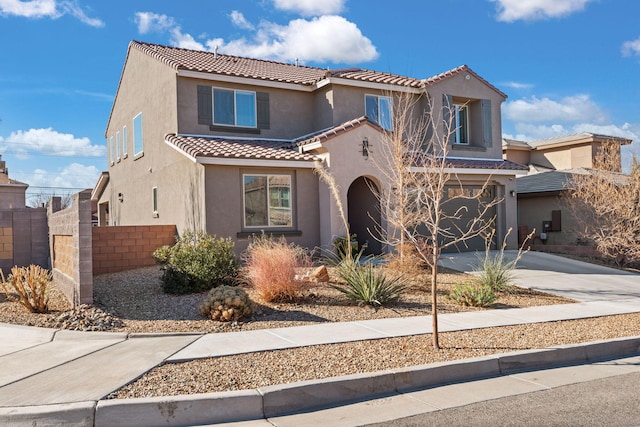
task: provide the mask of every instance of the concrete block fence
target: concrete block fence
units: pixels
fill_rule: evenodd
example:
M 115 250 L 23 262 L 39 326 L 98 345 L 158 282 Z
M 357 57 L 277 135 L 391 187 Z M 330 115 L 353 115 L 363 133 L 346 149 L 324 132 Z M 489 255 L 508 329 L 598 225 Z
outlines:
M 49 245 L 53 278 L 68 300 L 76 304 L 91 304 L 93 300 L 93 277 L 99 274 L 110 273 L 154 265 L 153 252 L 158 246 L 175 244 L 176 230 L 175 225 L 93 227 L 91 220 L 91 201 L 89 192 L 81 192 L 73 196 L 71 206 L 65 210 L 60 209 L 60 198 L 52 198 L 47 214 L 49 225 Z

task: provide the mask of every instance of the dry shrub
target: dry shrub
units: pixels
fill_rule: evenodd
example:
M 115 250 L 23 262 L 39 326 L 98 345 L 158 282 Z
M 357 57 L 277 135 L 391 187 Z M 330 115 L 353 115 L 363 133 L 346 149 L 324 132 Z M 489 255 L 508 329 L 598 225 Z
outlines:
M 267 302 L 282 301 L 293 301 L 297 299 L 304 288 L 309 284 L 305 281 L 296 279 L 296 275 L 301 268 L 307 268 L 311 266 L 311 260 L 309 254 L 302 248 L 292 243 L 287 243 L 284 238 L 274 239 L 263 235 L 254 239 L 249 246 L 243 257 L 245 264 L 245 275 L 249 285 L 256 289 L 261 299 Z
M 48 310 L 48 305 L 47 288 L 52 279 L 51 272 L 36 265 L 31 265 L 28 267 L 12 267 L 10 275 L 5 279 L 4 274 L 0 268 L 1 285 L 8 299 L 12 300 L 19 303 L 33 313 L 46 313 Z
M 430 270 L 427 264 L 417 251 L 414 245 L 410 244 L 399 244 L 396 247 L 394 252 L 386 257 L 386 261 L 385 266 L 391 270 L 402 274 L 411 282 L 420 279 L 422 275 L 430 271 Z

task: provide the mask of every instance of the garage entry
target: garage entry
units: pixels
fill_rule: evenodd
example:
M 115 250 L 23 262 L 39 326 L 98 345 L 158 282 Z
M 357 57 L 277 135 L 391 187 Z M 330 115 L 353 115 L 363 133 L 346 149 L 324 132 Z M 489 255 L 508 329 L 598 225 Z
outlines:
M 445 200 L 443 204 L 443 209 L 448 217 L 456 216 L 456 219 L 447 219 L 442 222 L 442 228 L 447 229 L 454 233 L 459 235 L 461 230 L 467 230 L 469 225 L 474 218 L 478 217 L 486 204 L 494 200 L 496 192 L 495 186 L 488 186 L 483 188 L 483 186 L 465 185 L 467 186 L 447 186 L 445 189 Z M 444 252 L 484 251 L 486 247 L 485 238 L 482 236 L 477 236 L 447 248 Z M 496 211 L 496 206 L 492 206 L 483 217 L 483 221 L 495 223 Z M 492 249 L 496 248 L 495 236 L 491 244 Z

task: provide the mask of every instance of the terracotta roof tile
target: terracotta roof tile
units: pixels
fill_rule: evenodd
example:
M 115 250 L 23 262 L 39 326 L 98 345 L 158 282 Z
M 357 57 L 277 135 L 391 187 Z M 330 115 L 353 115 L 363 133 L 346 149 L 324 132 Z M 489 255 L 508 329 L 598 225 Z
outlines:
M 302 146 L 310 143 L 319 142 L 323 142 L 334 137 L 359 127 L 364 124 L 368 124 L 383 131 L 377 124 L 372 122 L 365 115 L 331 128 L 322 130 L 312 134 L 306 135 L 293 141 L 294 146 Z
M 210 138 L 169 134 L 165 136 L 165 141 L 189 155 L 195 158 L 201 157 L 220 158 L 249 159 L 278 160 L 315 161 L 315 156 L 303 153 L 299 153 L 291 143 L 281 141 L 257 140 L 235 140 L 231 138 L 212 137 Z
M 311 85 L 327 76 L 327 70 L 319 68 L 296 65 L 258 59 L 245 58 L 202 51 L 132 41 L 131 46 L 177 70 L 186 70 L 225 75 L 306 85 Z
M 447 158 L 447 167 L 452 168 L 472 169 L 503 170 L 517 170 L 528 171 L 528 166 L 506 160 L 498 159 L 484 159 L 462 158 Z M 419 163 L 415 166 L 421 166 Z
M 351 68 L 349 69 L 345 69 L 335 70 L 331 72 L 331 77 L 335 77 L 361 81 L 386 84 L 409 87 L 418 88 L 422 87 L 422 81 L 418 79 L 393 74 L 355 68 Z

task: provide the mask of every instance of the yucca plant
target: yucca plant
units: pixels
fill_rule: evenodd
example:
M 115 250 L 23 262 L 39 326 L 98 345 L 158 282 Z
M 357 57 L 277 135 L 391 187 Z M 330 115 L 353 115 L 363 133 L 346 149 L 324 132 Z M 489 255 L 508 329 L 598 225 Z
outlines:
M 344 263 L 336 267 L 338 274 L 346 283 L 342 284 L 333 283 L 330 286 L 344 294 L 350 299 L 356 301 L 360 304 L 366 304 L 374 306 L 381 306 L 389 302 L 395 301 L 399 298 L 406 287 L 402 275 L 389 276 L 384 270 L 376 267 L 371 263 L 360 265 L 357 260 Z
M 46 313 L 48 310 L 48 303 L 47 288 L 52 279 L 51 272 L 36 265 L 31 265 L 28 267 L 12 267 L 10 275 L 6 279 L 2 270 L 0 268 L 1 285 L 8 299 L 12 300 L 19 303 L 32 313 Z

